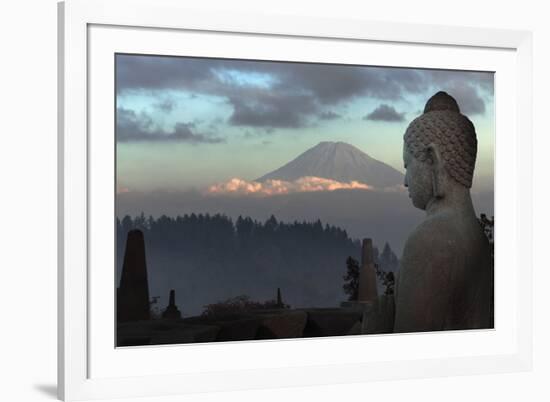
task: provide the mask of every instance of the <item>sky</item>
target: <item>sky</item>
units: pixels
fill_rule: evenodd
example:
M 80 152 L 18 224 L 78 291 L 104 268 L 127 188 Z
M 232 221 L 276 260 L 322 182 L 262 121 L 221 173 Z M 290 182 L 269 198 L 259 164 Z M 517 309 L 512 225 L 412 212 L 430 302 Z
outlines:
M 323 64 L 118 54 L 116 58 L 116 129 L 117 193 L 198 190 L 226 183 L 236 178 L 249 182 L 285 164 L 321 141 L 342 141 L 353 145 L 369 155 L 403 172 L 402 149 L 404 133 L 408 124 L 421 113 L 428 98 L 441 89 L 456 98 L 463 114 L 467 115 L 475 125 L 478 139 L 478 156 L 472 192 L 493 191 L 494 134 L 494 84 L 493 73 Z

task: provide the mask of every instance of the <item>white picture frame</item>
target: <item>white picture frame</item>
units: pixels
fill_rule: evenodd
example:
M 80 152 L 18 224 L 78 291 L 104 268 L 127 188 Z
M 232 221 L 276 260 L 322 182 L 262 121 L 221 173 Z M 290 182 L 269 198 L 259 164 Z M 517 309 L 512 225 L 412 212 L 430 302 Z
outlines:
M 529 370 L 532 362 L 531 311 L 532 174 L 531 169 L 531 58 L 532 38 L 530 32 L 344 20 L 328 20 L 296 16 L 213 13 L 187 7 L 178 0 L 69 0 L 59 5 L 59 244 L 58 393 L 63 400 L 149 396 L 196 392 L 352 382 L 360 381 Z M 121 351 L 108 344 L 113 319 L 100 313 L 109 308 L 114 312 L 113 296 L 95 297 L 113 284 L 104 282 L 93 267 L 97 256 L 89 244 L 106 232 L 95 218 L 113 203 L 113 195 L 94 187 L 100 176 L 113 191 L 109 181 L 114 175 L 112 165 L 94 162 L 111 158 L 113 138 L 94 135 L 98 128 L 112 127 L 112 121 L 93 106 L 108 101 L 109 69 L 105 56 L 127 48 L 174 54 L 178 47 L 177 35 L 214 35 L 232 38 L 223 54 L 248 53 L 249 57 L 270 57 L 269 51 L 280 48 L 296 60 L 303 56 L 291 56 L 292 46 L 278 46 L 278 41 L 294 42 L 308 40 L 313 46 L 350 46 L 399 47 L 399 52 L 380 51 L 385 64 L 423 67 L 486 68 L 497 72 L 495 92 L 497 107 L 495 216 L 508 216 L 496 229 L 495 259 L 497 268 L 503 272 L 496 284 L 496 322 L 494 331 L 452 331 L 447 334 L 413 334 L 332 338 L 301 341 L 292 340 L 146 348 Z M 240 40 L 272 43 L 269 49 L 250 50 L 239 47 Z M 136 361 L 163 363 L 163 371 L 141 370 Z M 389 359 L 375 353 L 389 347 L 397 353 Z M 499 180 L 505 180 L 508 188 L 505 198 L 499 190 Z M 426 57 L 413 60 L 408 49 Z M 452 353 L 444 352 L 451 343 Z

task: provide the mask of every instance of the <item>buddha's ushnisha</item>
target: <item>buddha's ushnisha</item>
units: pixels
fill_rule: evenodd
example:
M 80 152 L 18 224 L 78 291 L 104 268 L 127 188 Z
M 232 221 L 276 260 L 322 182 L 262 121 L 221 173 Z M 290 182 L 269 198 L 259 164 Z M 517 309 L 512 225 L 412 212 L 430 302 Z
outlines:
M 405 183 L 414 206 L 426 211 L 426 218 L 410 235 L 404 248 L 396 294 L 396 310 L 394 332 L 429 331 L 451 329 L 488 328 L 492 326 L 492 280 L 493 270 L 489 245 L 476 216 L 470 194 L 477 152 L 477 141 L 474 125 L 466 116 L 462 115 L 456 100 L 445 92 L 439 92 L 427 101 L 423 114 L 411 122 L 404 136 L 403 158 L 406 171 Z

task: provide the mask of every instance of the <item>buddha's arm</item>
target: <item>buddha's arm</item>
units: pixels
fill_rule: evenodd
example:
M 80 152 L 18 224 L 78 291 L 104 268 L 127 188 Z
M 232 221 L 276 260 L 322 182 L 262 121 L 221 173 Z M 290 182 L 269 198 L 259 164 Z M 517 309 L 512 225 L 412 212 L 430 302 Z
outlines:
M 457 265 L 454 249 L 457 245 L 450 236 L 438 235 L 437 228 L 426 228 L 410 237 L 406 244 L 401 263 L 401 269 L 396 302 L 396 315 L 394 328 L 395 332 L 431 331 L 444 329 L 449 318 L 452 296 L 452 274 Z

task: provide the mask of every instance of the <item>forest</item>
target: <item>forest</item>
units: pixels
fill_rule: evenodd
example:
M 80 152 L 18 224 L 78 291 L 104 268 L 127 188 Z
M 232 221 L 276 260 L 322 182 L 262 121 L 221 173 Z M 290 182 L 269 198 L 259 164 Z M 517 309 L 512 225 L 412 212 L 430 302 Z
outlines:
M 344 229 L 324 224 L 319 220 L 311 222 L 279 222 L 274 215 L 263 222 L 240 216 L 234 222 L 230 217 L 219 214 L 188 214 L 176 217 L 162 216 L 155 218 L 142 214 L 135 217 L 126 216 L 116 220 L 117 246 L 117 284 L 120 277 L 127 231 L 137 228 L 143 231 L 145 240 L 150 293 L 152 299 L 161 309 L 165 307 L 170 289 L 176 289 L 176 302 L 185 317 L 201 314 L 207 305 L 230 298 L 245 295 L 253 300 L 273 300 L 280 287 L 284 302 L 294 308 L 305 307 L 335 307 L 348 298 L 343 288 L 348 258 L 360 261 L 360 240 L 350 238 Z M 398 259 L 386 242 L 381 253 L 375 248 L 375 261 L 383 271 L 394 272 L 398 270 Z

